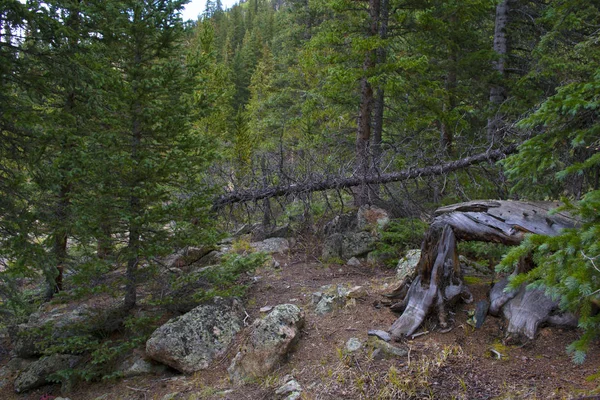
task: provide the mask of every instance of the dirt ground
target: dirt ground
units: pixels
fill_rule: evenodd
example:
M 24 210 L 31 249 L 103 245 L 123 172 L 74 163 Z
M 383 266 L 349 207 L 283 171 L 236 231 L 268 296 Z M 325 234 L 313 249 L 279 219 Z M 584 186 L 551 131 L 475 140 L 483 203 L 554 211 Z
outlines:
M 502 345 L 504 323 L 500 318 L 488 317 L 481 329 L 476 330 L 467 323 L 468 311 L 473 309 L 476 301 L 485 298 L 490 284 L 484 280 L 470 286 L 475 298 L 473 304 L 459 304 L 455 310 L 454 327 L 449 333 L 440 333 L 435 328 L 435 320 L 428 321 L 421 332 L 428 332 L 398 345 L 409 348 L 407 357 L 374 360 L 371 350 L 366 346 L 351 355 L 344 351 L 346 342 L 353 336 L 365 344 L 368 329 L 388 329 L 398 315 L 381 305 L 382 295 L 394 282 L 393 270 L 376 267 L 323 264 L 316 259 L 314 249 L 305 248 L 292 254 L 276 256 L 281 268 L 267 267 L 256 272 L 257 281 L 249 290 L 247 300 L 248 323 L 260 316 L 260 307 L 288 303 L 296 304 L 304 310 L 306 321 L 299 342 L 287 362 L 271 375 L 257 382 L 240 387 L 232 387 L 227 378 L 226 370 L 236 352 L 236 344 L 232 345 L 225 357 L 214 364 L 210 370 L 186 377 L 173 371 L 160 376 L 149 376 L 120 380 L 78 385 L 68 396 L 71 400 L 104 399 L 162 399 L 165 394 L 178 393 L 173 399 L 276 399 L 275 390 L 282 384 L 286 375 L 292 375 L 302 386 L 302 399 L 545 399 L 596 398 L 600 384 L 593 376 L 600 371 L 600 353 L 597 346 L 591 349 L 584 364 L 574 365 L 566 352 L 567 345 L 579 337 L 578 331 L 546 327 L 541 329 L 535 341 L 517 346 Z M 323 316 L 316 315 L 311 301 L 312 293 L 327 283 L 366 287 L 369 295 L 353 304 Z M 0 392 L 0 399 L 38 400 L 46 393 L 58 396 L 61 388 L 55 384 L 20 396 L 9 391 Z M 502 355 L 500 359 L 490 349 Z

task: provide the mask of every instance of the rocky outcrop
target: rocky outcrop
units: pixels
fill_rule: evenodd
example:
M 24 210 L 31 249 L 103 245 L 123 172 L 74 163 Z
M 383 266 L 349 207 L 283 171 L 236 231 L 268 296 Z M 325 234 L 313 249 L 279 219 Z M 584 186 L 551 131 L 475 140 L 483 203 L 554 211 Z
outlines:
M 290 304 L 277 305 L 265 318 L 255 320 L 249 329 L 249 334 L 233 361 L 228 370 L 231 380 L 235 383 L 241 383 L 247 380 L 265 376 L 274 370 L 285 358 L 288 353 L 299 338 L 300 330 L 304 323 L 304 316 L 302 312 L 297 306 Z
M 13 358 L 2 368 L 0 368 L 0 392 L 6 387 L 14 382 L 15 377 L 24 370 L 32 363 L 34 362 L 33 360 L 18 358 Z
M 186 247 L 167 257 L 164 262 L 167 268 L 180 268 L 185 267 L 194 263 L 198 261 L 204 257 L 211 252 L 216 250 L 215 246 L 192 247 Z
M 275 238 L 269 238 L 259 242 L 254 242 L 249 245 L 257 252 L 264 252 L 269 254 L 278 253 L 284 253 L 290 250 L 290 244 L 288 240 L 289 239 L 273 237 Z
M 151 336 L 146 345 L 146 352 L 149 357 L 187 374 L 208 368 L 212 360 L 223 355 L 235 336 L 243 327 L 244 310 L 237 299 L 228 299 L 216 298 L 213 303 L 199 306 L 187 313 L 168 322 L 156 330 Z
M 349 289 L 342 285 L 327 285 L 320 288 L 321 290 L 312 294 L 312 302 L 315 307 L 315 314 L 322 315 L 328 313 L 348 305 L 350 301 L 355 301 L 355 299 L 363 299 L 368 295 L 367 291 L 364 287 L 360 286 L 353 287 Z
M 82 357 L 72 355 L 56 354 L 55 355 L 44 357 L 32 363 L 19 374 L 14 383 L 14 388 L 17 393 L 21 393 L 44 385 L 48 383 L 48 378 L 52 375 L 62 370 L 73 369 Z
M 331 258 L 341 258 L 345 260 L 355 257 L 363 256 L 375 249 L 375 244 L 378 239 L 378 230 L 383 229 L 389 222 L 389 214 L 384 210 L 376 207 L 368 206 L 363 206 L 356 213 L 337 216 L 325 226 L 325 238 L 322 255 L 324 259 Z
M 18 325 L 12 338 L 13 351 L 16 356 L 24 358 L 41 355 L 45 349 L 60 342 L 69 337 L 91 334 L 98 332 L 112 332 L 120 326 L 124 316 L 119 303 L 113 300 L 104 301 L 95 298 L 91 303 L 69 304 L 52 304 L 48 303 L 41 306 L 37 312 L 31 314 L 27 323 Z

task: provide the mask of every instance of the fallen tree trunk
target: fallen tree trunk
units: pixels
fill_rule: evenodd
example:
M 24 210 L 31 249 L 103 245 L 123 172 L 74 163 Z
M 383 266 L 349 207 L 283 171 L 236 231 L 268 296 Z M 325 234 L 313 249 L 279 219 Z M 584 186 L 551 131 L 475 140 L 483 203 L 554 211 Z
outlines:
M 463 282 L 458 258 L 456 242 L 460 240 L 494 242 L 509 245 L 518 245 L 524 238 L 525 234 L 532 233 L 556 236 L 562 229 L 575 227 L 578 223 L 576 219 L 564 213 L 548 213 L 560 204 L 553 202 L 479 201 L 472 201 L 441 208 L 436 211 L 436 217 L 430 227 L 422 244 L 421 255 L 414 278 L 407 291 L 398 290 L 394 293 L 406 293 L 403 300 L 392 307 L 396 310 L 404 310 L 402 314 L 391 327 L 390 334 L 397 340 L 405 336 L 412 335 L 430 313 L 435 309 L 442 329 L 448 329 L 448 305 L 460 298 L 468 302 L 472 297 Z M 507 278 L 496 284 L 491 293 L 490 314 L 499 314 L 501 310 L 509 321 L 508 334 L 517 336 L 524 335 L 532 340 L 539 325 L 545 322 L 563 324 L 574 323 L 573 316 L 559 314 L 557 302 L 551 300 L 541 290 L 528 290 L 524 287 L 512 292 L 506 293 Z M 516 272 L 525 272 L 534 264 L 528 257 L 520 262 Z
M 423 177 L 440 175 L 452 172 L 485 162 L 495 162 L 517 151 L 517 145 L 511 145 L 504 148 L 475 155 L 458 160 L 438 165 L 400 171 L 393 173 L 381 174 L 363 177 L 355 176 L 346 178 L 334 177 L 314 182 L 274 186 L 251 190 L 240 190 L 231 192 L 216 198 L 213 202 L 213 209 L 217 210 L 225 206 L 237 203 L 255 201 L 268 198 L 335 189 L 343 189 L 367 184 L 368 185 L 383 184 L 408 180 Z

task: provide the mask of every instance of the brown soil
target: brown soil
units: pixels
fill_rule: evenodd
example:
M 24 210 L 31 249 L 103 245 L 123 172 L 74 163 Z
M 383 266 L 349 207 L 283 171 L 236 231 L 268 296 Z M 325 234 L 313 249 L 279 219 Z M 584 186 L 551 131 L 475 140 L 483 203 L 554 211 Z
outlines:
M 374 360 L 369 349 L 364 348 L 350 356 L 343 351 L 348 338 L 355 337 L 365 343 L 368 329 L 388 329 L 398 316 L 378 303 L 383 299 L 381 295 L 394 283 L 393 271 L 375 267 L 354 267 L 339 265 L 326 265 L 316 261 L 314 249 L 304 249 L 299 253 L 276 257 L 282 266 L 277 269 L 265 268 L 256 272 L 258 280 L 249 290 L 247 302 L 248 323 L 260 316 L 260 307 L 288 303 L 297 304 L 305 311 L 306 321 L 299 343 L 287 362 L 271 375 L 258 382 L 235 388 L 228 382 L 226 369 L 235 353 L 236 345 L 208 371 L 185 377 L 174 372 L 163 375 L 79 385 L 67 396 L 73 400 L 90 400 L 106 394 L 105 399 L 160 399 L 167 393 L 180 392 L 176 399 L 276 399 L 274 392 L 283 382 L 283 376 L 291 375 L 303 386 L 302 399 L 525 399 L 574 398 L 595 393 L 599 382 L 589 378 L 600 370 L 600 353 L 597 347 L 591 348 L 583 365 L 574 365 L 565 350 L 567 345 L 579 337 L 580 332 L 548 327 L 541 329 L 535 341 L 519 346 L 502 346 L 504 322 L 489 316 L 480 330 L 474 330 L 467 322 L 467 312 L 473 309 L 476 301 L 485 298 L 490 283 L 471 285 L 475 303 L 456 306 L 454 328 L 447 334 L 435 330 L 435 321 L 428 321 L 422 331 L 428 333 L 398 345 L 410 348 L 408 357 Z M 355 304 L 322 316 L 315 315 L 310 295 L 326 284 L 359 285 L 368 288 L 368 296 Z M 16 395 L 10 391 L 0 392 L 0 399 L 39 399 L 45 392 L 59 396 L 59 386 L 48 386 L 24 395 Z M 503 355 L 500 360 L 492 354 L 492 348 Z

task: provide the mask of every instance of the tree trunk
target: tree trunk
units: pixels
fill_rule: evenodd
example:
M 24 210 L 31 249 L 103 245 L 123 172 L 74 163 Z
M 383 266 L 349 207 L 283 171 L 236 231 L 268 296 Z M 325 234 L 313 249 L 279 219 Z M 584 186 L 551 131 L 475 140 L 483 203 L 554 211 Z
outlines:
M 431 176 L 441 175 L 463 169 L 473 165 L 485 162 L 495 162 L 517 151 L 517 145 L 512 145 L 505 148 L 482 153 L 447 163 L 421 168 L 410 169 L 392 173 L 372 175 L 364 177 L 330 177 L 319 181 L 315 181 L 298 184 L 289 184 L 257 189 L 241 190 L 230 192 L 213 200 L 213 211 L 225 206 L 237 203 L 255 201 L 273 197 L 293 195 L 309 192 L 315 192 L 336 189 L 344 189 L 363 185 L 384 184 Z
M 401 302 L 393 307 L 397 310 L 404 310 L 402 314 L 391 327 L 390 332 L 395 339 L 411 335 L 417 330 L 427 316 L 435 309 L 442 329 L 448 328 L 447 308 L 460 297 L 467 301 L 471 300 L 470 294 L 463 282 L 456 247 L 456 240 L 494 242 L 509 245 L 518 245 L 524 238 L 525 234 L 532 233 L 554 236 L 559 234 L 562 229 L 577 226 L 577 220 L 564 213 L 548 214 L 551 209 L 558 207 L 558 203 L 552 202 L 472 201 L 441 208 L 436 211 L 436 216 L 423 242 L 421 257 L 418 263 L 414 279 L 407 290 L 396 289 L 396 296 L 406 294 Z M 523 288 L 513 293 L 504 293 L 507 280 L 499 282 L 492 290 L 490 313 L 498 314 L 501 309 L 509 320 L 508 333 L 515 336 L 524 335 L 529 338 L 533 338 L 538 326 L 544 322 L 572 322 L 572 318 L 556 313 L 558 304 L 547 297 L 540 291 L 534 293 Z M 523 260 L 519 272 L 523 272 L 532 265 L 531 261 Z
M 355 193 L 355 206 L 361 206 L 370 203 L 369 186 L 363 179 L 369 175 L 370 165 L 370 148 L 372 116 L 374 99 L 373 89 L 368 80 L 370 74 L 375 65 L 376 61 L 377 55 L 375 50 L 368 51 L 362 66 L 363 71 L 363 75 L 360 81 L 360 103 L 357 121 L 356 152 L 356 175 L 363 180 L 362 184 L 358 187 Z M 380 6 L 380 0 L 369 0 L 369 9 L 370 25 L 368 36 L 372 37 L 378 34 Z
M 385 102 L 385 93 L 382 83 L 376 90 L 374 101 L 374 110 L 372 132 L 372 159 L 371 174 L 376 175 L 381 173 L 382 143 Z M 389 15 L 389 0 L 381 0 L 380 7 L 380 16 L 379 37 L 383 40 L 387 39 L 387 35 Z M 387 52 L 385 47 L 379 47 L 377 50 L 377 65 L 381 65 L 386 62 Z M 375 185 L 371 188 L 374 198 L 379 199 L 379 185 Z
M 509 22 L 510 0 L 502 0 L 497 6 L 496 10 L 494 40 L 493 48 L 498 58 L 493 61 L 493 68 L 498 74 L 498 78 L 503 79 L 505 72 L 505 65 L 508 52 L 508 41 L 506 33 L 506 28 Z M 502 122 L 502 116 L 499 112 L 499 108 L 506 98 L 506 90 L 502 84 L 493 84 L 490 90 L 489 102 L 494 111 L 494 115 L 488 119 L 487 130 L 488 140 L 491 142 L 495 140 L 501 128 Z

